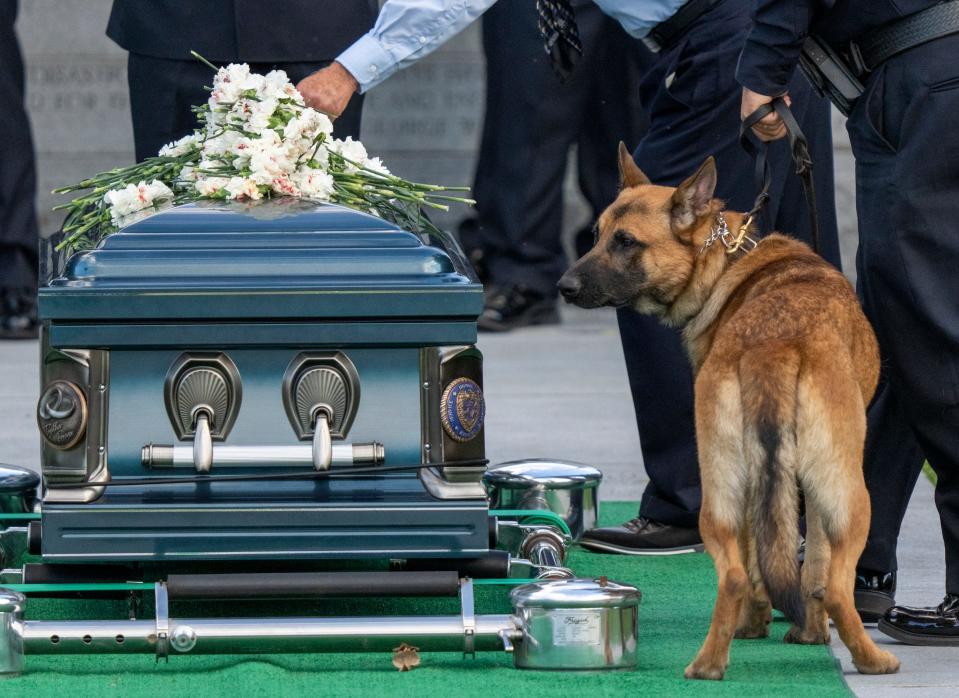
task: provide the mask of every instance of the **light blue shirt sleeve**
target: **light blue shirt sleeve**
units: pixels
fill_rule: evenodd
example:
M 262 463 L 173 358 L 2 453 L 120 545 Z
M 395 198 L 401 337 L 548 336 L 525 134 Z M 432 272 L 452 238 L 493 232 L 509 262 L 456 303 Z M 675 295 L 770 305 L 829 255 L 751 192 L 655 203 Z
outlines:
M 427 55 L 465 28 L 497 1 L 495 0 L 388 0 L 383 5 L 373 29 L 345 50 L 336 60 L 354 76 L 360 85 L 360 92 L 365 92 L 397 71 Z M 656 25 L 672 16 L 687 0 L 594 0 L 604 12 L 618 21 L 628 33 L 637 38 L 642 38 Z
M 373 29 L 345 50 L 336 60 L 348 70 L 360 84 L 360 92 L 365 92 L 397 71 L 426 56 L 469 25 L 497 0 L 388 0 L 383 5 Z
M 644 38 L 652 28 L 674 15 L 688 0 L 595 0 L 596 4 L 609 16 L 618 21 L 627 33 L 638 39 Z

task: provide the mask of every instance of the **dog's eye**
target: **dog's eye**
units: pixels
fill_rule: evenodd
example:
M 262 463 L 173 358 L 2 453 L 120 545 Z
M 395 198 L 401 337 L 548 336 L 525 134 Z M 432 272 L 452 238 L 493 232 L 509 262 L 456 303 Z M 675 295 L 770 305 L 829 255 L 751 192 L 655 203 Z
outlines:
M 640 247 L 645 246 L 644 244 L 624 231 L 617 231 L 613 237 L 615 244 L 621 249 L 629 249 L 635 247 Z

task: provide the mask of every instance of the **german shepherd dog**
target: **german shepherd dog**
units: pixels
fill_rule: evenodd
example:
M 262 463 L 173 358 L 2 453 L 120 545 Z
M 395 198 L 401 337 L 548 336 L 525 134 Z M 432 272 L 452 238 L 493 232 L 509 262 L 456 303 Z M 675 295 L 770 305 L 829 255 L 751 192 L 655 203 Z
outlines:
M 896 673 L 899 659 L 877 647 L 865 631 L 853 601 L 855 567 L 866 541 L 870 520 L 870 503 L 862 471 L 867 406 L 878 382 L 879 359 L 876 339 L 847 280 L 803 243 L 780 234 L 769 234 L 752 251 L 732 250 L 745 215 L 723 211 L 723 202 L 714 198 L 717 172 L 712 157 L 677 188 L 654 186 L 620 144 L 621 194 L 598 220 L 596 245 L 564 274 L 558 285 L 566 300 L 584 308 L 605 306 L 628 307 L 659 318 L 665 325 L 681 327 L 695 376 L 695 419 L 702 484 L 701 535 L 718 573 L 718 591 L 710 628 L 702 648 L 684 673 L 687 678 L 719 680 L 726 671 L 732 638 L 766 638 L 774 605 L 793 623 L 784 638 L 787 643 L 824 644 L 830 641 L 828 618 L 832 618 L 860 673 Z M 804 497 L 807 533 L 801 576 L 798 559 L 800 491 Z

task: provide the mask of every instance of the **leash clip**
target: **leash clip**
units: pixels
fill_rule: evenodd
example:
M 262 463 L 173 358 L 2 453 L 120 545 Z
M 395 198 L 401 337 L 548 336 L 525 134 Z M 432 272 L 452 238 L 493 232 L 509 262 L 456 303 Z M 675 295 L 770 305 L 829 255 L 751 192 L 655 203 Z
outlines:
M 721 241 L 726 250 L 726 254 L 731 255 L 742 249 L 746 252 L 752 251 L 759 243 L 747 234 L 755 214 L 748 214 L 734 236 L 729 229 L 723 213 L 719 212 L 716 219 L 716 223 L 697 255 L 701 254 L 718 240 Z M 747 244 L 748 248 L 744 249 Z
M 722 241 L 726 249 L 726 254 L 731 255 L 741 250 L 744 246 L 748 244 L 748 248 L 743 251 L 747 252 L 752 251 L 758 245 L 757 241 L 752 238 L 748 235 L 748 231 L 753 219 L 753 214 L 748 214 L 739 228 L 736 235 L 730 243 L 724 235 Z

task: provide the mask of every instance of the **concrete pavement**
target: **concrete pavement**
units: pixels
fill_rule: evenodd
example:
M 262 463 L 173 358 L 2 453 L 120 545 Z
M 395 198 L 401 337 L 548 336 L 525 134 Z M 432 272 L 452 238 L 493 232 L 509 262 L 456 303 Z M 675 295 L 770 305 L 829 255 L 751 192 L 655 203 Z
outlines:
M 533 328 L 505 335 L 482 335 L 479 344 L 485 355 L 485 384 L 488 401 L 487 446 L 491 462 L 540 456 L 577 460 L 599 466 L 605 473 L 602 496 L 610 500 L 638 500 L 645 482 L 631 402 L 628 394 L 624 364 L 613 312 L 564 309 L 565 323 L 554 327 Z M 38 438 L 33 418 L 38 389 L 38 351 L 36 342 L 0 342 L 0 461 L 36 467 L 39 459 Z M 844 647 L 834 638 L 833 651 L 841 662 L 849 685 L 857 695 L 873 697 L 920 695 L 924 698 L 959 695 L 959 681 L 955 667 L 958 648 L 920 648 L 898 645 L 872 629 L 873 635 L 903 660 L 900 674 L 873 678 L 857 674 Z M 921 477 L 904 523 L 900 547 L 899 601 L 911 604 L 935 604 L 942 598 L 944 569 L 941 535 L 930 484 Z

